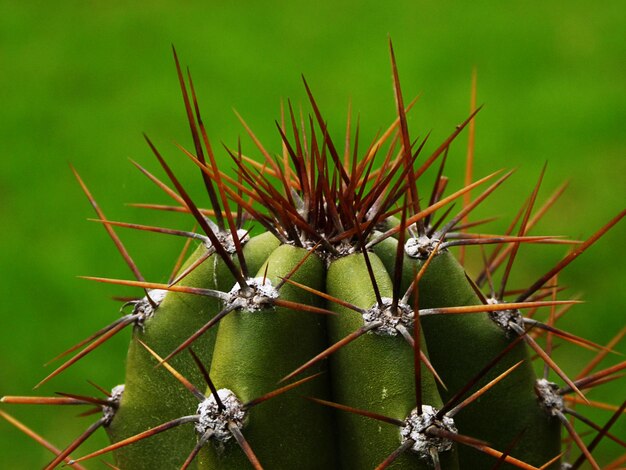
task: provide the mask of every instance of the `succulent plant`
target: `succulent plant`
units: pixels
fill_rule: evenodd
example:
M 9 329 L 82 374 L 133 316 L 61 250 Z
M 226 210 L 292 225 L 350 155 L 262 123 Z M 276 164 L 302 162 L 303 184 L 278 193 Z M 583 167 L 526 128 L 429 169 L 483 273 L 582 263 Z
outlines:
M 626 360 L 596 372 L 595 368 L 626 332 L 622 329 L 606 347 L 560 329 L 555 323 L 579 300 L 559 300 L 558 273 L 625 216 L 624 210 L 584 242 L 528 234 L 563 191 L 561 187 L 537 210 L 536 203 L 545 167 L 505 234 L 473 232 L 488 220 L 469 220 L 471 213 L 512 175 L 497 172 L 473 181 L 470 158 L 464 187 L 448 195 L 444 172 L 448 148 L 467 127 L 471 136 L 477 109 L 473 100 L 471 114 L 428 156 L 424 140 L 413 141 L 405 118 L 414 101 L 405 106 L 392 47 L 390 51 L 398 118 L 366 148 L 359 145 L 359 133 L 348 120 L 345 149 L 339 150 L 305 80 L 313 115 L 298 117 L 290 102 L 278 126 L 283 154 L 272 155 L 240 117 L 263 159 L 257 162 L 237 149 L 226 148 L 236 172 L 233 177 L 217 159 L 207 135 L 190 75 L 186 78 L 174 54 L 194 147 L 180 150 L 199 168 L 212 208 L 200 209 L 148 137 L 146 141 L 169 179 L 167 185 L 139 164 L 137 168 L 174 200 L 173 207 L 150 207 L 189 213 L 199 230 L 187 231 L 108 220 L 78 173 L 74 171 L 95 212 L 134 274 L 135 280 L 89 278 L 97 281 L 143 289 L 144 297 L 126 302 L 124 315 L 59 356 L 74 355 L 38 384 L 47 382 L 128 326 L 134 330 L 127 357 L 125 383 L 94 397 L 65 393 L 55 397 L 4 396 L 6 404 L 86 405 L 101 417 L 71 444 L 60 451 L 2 410 L 0 415 L 49 447 L 55 456 L 47 468 L 67 463 L 80 469 L 82 462 L 112 451 L 117 468 L 281 469 L 486 468 L 579 468 L 583 463 L 599 469 L 592 453 L 602 438 L 626 444 L 609 430 L 626 408 L 618 405 L 606 425 L 595 424 L 574 408 L 586 399 L 585 390 L 619 378 Z M 147 282 L 116 233 L 120 227 L 187 238 L 184 252 L 196 241 L 195 251 L 178 265 L 167 283 Z M 562 260 L 525 289 L 509 289 L 507 283 L 521 243 L 567 245 L 571 248 Z M 556 339 L 598 350 L 595 359 L 575 377 L 569 377 L 550 357 Z M 105 428 L 112 445 L 80 458 L 77 448 L 99 428 Z M 484 266 L 470 276 L 463 266 L 472 249 Z M 590 427 L 594 439 L 586 445 L 572 424 L 572 418 Z M 423 183 L 426 170 L 436 174 L 431 189 Z M 618 469 L 624 457 L 607 466 Z M 454 203 L 460 201 L 461 209 L 454 215 Z M 477 197 L 469 196 L 490 183 Z M 571 436 L 563 443 L 563 428 Z

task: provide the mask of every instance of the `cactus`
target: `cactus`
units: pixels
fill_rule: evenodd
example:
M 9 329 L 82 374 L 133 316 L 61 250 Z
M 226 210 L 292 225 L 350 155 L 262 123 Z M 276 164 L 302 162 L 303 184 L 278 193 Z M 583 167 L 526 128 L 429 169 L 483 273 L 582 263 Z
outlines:
M 424 142 L 412 141 L 405 116 L 413 103 L 405 107 L 393 50 L 390 46 L 397 119 L 364 152 L 352 138 L 349 120 L 346 150 L 340 155 L 306 80 L 312 115 L 308 121 L 298 119 L 289 103 L 287 122 L 277 126 L 283 148 L 282 156 L 271 156 L 240 117 L 264 159 L 256 162 L 237 149 L 227 149 L 236 169 L 235 178 L 219 167 L 203 123 L 191 77 L 185 77 L 174 53 L 194 148 L 181 150 L 199 169 L 213 208 L 199 209 L 152 141 L 145 139 L 169 179 L 168 185 L 136 163 L 141 171 L 175 200 L 177 210 L 192 216 L 200 230 L 192 232 L 108 220 L 77 172 L 73 170 L 97 215 L 135 275 L 135 280 L 95 278 L 91 280 L 143 289 L 144 296 L 125 305 L 129 312 L 61 355 L 75 354 L 39 383 L 44 384 L 128 326 L 133 332 L 127 358 L 125 383 L 97 398 L 67 393 L 54 397 L 4 396 L 6 404 L 88 405 L 102 416 L 65 449 L 59 450 L 1 410 L 0 415 L 46 445 L 55 455 L 47 468 L 68 463 L 76 468 L 95 457 L 112 452 L 116 468 L 281 469 L 527 468 L 578 468 L 585 462 L 599 469 L 592 452 L 603 438 L 625 443 L 609 429 L 626 408 L 621 403 L 605 425 L 596 425 L 574 409 L 574 403 L 587 401 L 584 391 L 620 377 L 626 361 L 599 371 L 592 370 L 626 333 L 619 332 L 612 343 L 604 347 L 560 329 L 554 322 L 579 300 L 559 300 L 558 273 L 624 217 L 623 211 L 584 242 L 527 234 L 563 190 L 559 189 L 539 210 L 535 208 L 544 171 L 506 233 L 497 235 L 468 232 L 485 221 L 469 221 L 468 216 L 512 175 L 492 173 L 446 196 L 447 179 L 443 174 L 448 148 L 466 127 L 471 134 L 478 107 L 427 157 Z M 117 235 L 117 227 L 178 236 L 199 244 L 165 284 L 146 281 Z M 568 244 L 572 249 L 559 263 L 523 290 L 507 291 L 507 283 L 521 243 Z M 556 338 L 598 350 L 595 360 L 572 379 L 550 358 Z M 98 428 L 105 428 L 112 445 L 80 457 L 78 447 Z M 463 262 L 473 246 L 483 254 L 484 266 L 477 276 L 467 274 Z M 590 426 L 595 438 L 586 445 L 570 421 L 572 417 Z M 427 200 L 422 175 L 432 167 L 437 176 Z M 463 200 L 461 211 L 450 217 L 454 201 Z M 546 321 L 537 320 L 537 309 L 548 309 Z M 472 201 L 469 193 L 492 182 Z M 563 428 L 572 437 L 562 450 Z M 503 266 L 497 289 L 492 277 Z M 483 245 L 495 246 L 487 258 Z

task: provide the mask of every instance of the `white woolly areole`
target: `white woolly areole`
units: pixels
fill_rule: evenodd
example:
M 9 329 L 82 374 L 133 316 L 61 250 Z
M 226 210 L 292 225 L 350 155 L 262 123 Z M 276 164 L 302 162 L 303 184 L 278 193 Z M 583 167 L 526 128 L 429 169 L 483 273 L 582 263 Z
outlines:
M 412 258 L 427 259 L 432 252 L 436 247 L 440 240 L 435 238 L 429 238 L 428 236 L 422 235 L 423 236 L 409 238 L 405 244 L 405 253 Z
M 393 299 L 389 298 L 382 298 L 382 309 L 377 303 L 365 313 L 362 315 L 364 323 L 366 327 L 374 323 L 383 323 L 370 331 L 377 334 L 387 336 L 395 336 L 399 333 L 397 326 L 401 323 L 405 328 L 409 328 L 413 325 L 414 314 L 413 310 L 407 305 L 399 302 L 396 309 L 392 309 Z
M 414 441 L 411 450 L 417 453 L 422 458 L 430 458 L 430 450 L 434 448 L 438 452 L 448 451 L 452 449 L 453 443 L 451 440 L 443 438 L 431 436 L 427 435 L 427 429 L 430 427 L 440 428 L 453 433 L 457 432 L 453 419 L 445 415 L 441 420 L 436 419 L 436 414 L 438 410 L 428 405 L 422 405 L 422 414 L 418 415 L 417 408 L 412 410 L 408 417 L 405 420 L 405 426 L 400 429 L 401 441 L 403 443 L 410 439 Z
M 236 251 L 236 247 L 231 231 L 220 231 L 216 224 L 213 229 L 216 237 L 226 252 L 233 255 Z M 240 229 L 236 233 L 240 244 L 243 245 L 250 239 L 248 231 Z M 205 242 L 206 249 L 211 249 L 214 247 L 208 238 Z
M 505 310 L 490 312 L 488 314 L 492 321 L 505 331 L 508 338 L 517 336 L 519 334 L 511 327 L 512 323 L 523 329 L 524 328 L 523 317 L 519 310 Z M 501 303 L 497 299 L 489 298 L 487 300 L 488 304 L 493 305 Z
M 535 384 L 535 390 L 540 404 L 552 417 L 563 411 L 564 407 L 564 401 L 562 396 L 558 393 L 559 387 L 557 384 L 542 378 L 537 380 Z
M 272 306 L 274 299 L 278 298 L 279 294 L 277 290 L 272 285 L 269 279 L 260 277 L 247 279 L 246 282 L 248 289 L 242 289 L 239 284 L 235 284 L 229 293 L 231 297 L 230 304 L 233 308 L 251 310 L 259 310 L 265 307 Z
M 231 390 L 227 389 L 221 389 L 216 392 L 225 408 L 220 410 L 216 400 L 212 394 L 199 404 L 197 411 L 199 418 L 195 426 L 196 431 L 202 436 L 208 431 L 212 431 L 214 438 L 221 442 L 225 442 L 231 438 L 232 434 L 229 429 L 229 423 L 232 423 L 240 429 L 245 425 L 246 413 L 243 407 L 243 404 Z
M 122 384 L 114 387 L 111 391 L 111 395 L 108 399 L 108 405 L 103 406 L 102 410 L 104 421 L 104 426 L 108 426 L 111 422 L 118 408 L 125 388 L 124 384 Z
M 138 316 L 137 317 L 134 324 L 143 328 L 145 321 L 153 316 L 156 310 L 163 300 L 168 292 L 167 290 L 159 289 L 148 290 L 149 300 L 147 296 L 137 301 L 133 301 L 134 306 L 133 310 L 133 314 Z M 154 303 L 157 306 L 153 306 Z

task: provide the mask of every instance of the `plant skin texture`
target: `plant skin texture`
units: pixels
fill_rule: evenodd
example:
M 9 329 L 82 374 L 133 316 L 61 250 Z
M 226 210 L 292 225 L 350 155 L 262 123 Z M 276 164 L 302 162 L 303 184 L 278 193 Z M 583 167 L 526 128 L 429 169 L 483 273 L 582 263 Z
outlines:
M 390 46 L 397 119 L 365 147 L 348 118 L 345 149 L 338 149 L 306 81 L 312 115 L 297 114 L 289 103 L 278 128 L 283 152 L 273 156 L 240 118 L 262 158 L 254 161 L 239 148 L 227 150 L 235 170 L 234 176 L 218 166 L 203 123 L 191 77 L 185 76 L 174 53 L 194 148 L 180 148 L 200 173 L 213 207 L 199 209 L 152 141 L 145 139 L 169 180 L 164 182 L 136 163 L 136 167 L 175 201 L 169 209 L 189 214 L 198 226 L 194 232 L 108 220 L 76 171 L 77 178 L 102 223 L 136 277 L 129 280 L 90 277 L 94 281 L 139 288 L 141 297 L 126 304 L 126 314 L 63 353 L 64 362 L 38 385 L 43 385 L 128 326 L 133 332 L 127 355 L 125 383 L 108 390 L 98 386 L 98 398 L 67 393 L 53 397 L 4 396 L 0 416 L 47 447 L 54 454 L 47 469 L 67 464 L 80 469 L 102 454 L 112 455 L 115 469 L 377 469 L 600 468 L 593 454 L 601 440 L 612 440 L 626 448 L 625 440 L 611 433 L 611 426 L 623 415 L 626 403 L 614 403 L 608 423 L 594 424 L 575 405 L 587 402 L 586 391 L 623 376 L 626 360 L 604 369 L 595 367 L 626 334 L 622 329 L 606 347 L 561 329 L 556 322 L 579 301 L 559 298 L 563 290 L 557 275 L 626 215 L 624 210 L 583 242 L 529 233 L 562 192 L 562 187 L 542 204 L 537 196 L 546 167 L 504 234 L 481 233 L 488 220 L 471 220 L 473 212 L 512 175 L 501 171 L 472 180 L 472 162 L 468 158 L 466 185 L 451 193 L 444 172 L 448 150 L 462 131 L 470 132 L 470 155 L 476 109 L 474 84 L 471 114 L 430 155 L 425 150 L 426 139 L 413 141 L 405 116 L 415 102 L 405 105 L 393 50 Z M 180 236 L 198 245 L 164 284 L 146 281 L 118 236 L 118 228 Z M 58 449 L 4 411 L 16 405 L 84 405 L 99 416 L 74 442 Z M 567 245 L 564 259 L 523 289 L 506 286 L 521 244 Z M 550 358 L 558 340 L 597 350 L 594 360 L 571 378 Z M 111 445 L 85 456 L 79 446 L 101 427 L 109 434 Z M 465 272 L 465 260 L 473 254 L 484 262 L 478 274 Z M 588 427 L 592 439 L 583 439 L 571 421 L 578 420 Z M 432 187 L 423 182 L 426 171 L 436 175 Z M 620 468 L 626 459 L 621 457 L 604 468 Z

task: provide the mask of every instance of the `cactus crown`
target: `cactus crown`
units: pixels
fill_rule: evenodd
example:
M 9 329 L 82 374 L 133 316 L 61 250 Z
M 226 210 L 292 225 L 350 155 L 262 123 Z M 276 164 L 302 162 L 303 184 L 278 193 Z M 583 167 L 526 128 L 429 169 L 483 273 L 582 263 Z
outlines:
M 173 189 L 142 167 L 135 165 L 176 201 L 175 210 L 190 214 L 202 231 L 193 232 L 107 220 L 77 172 L 78 181 L 137 279 L 133 280 L 90 278 L 98 281 L 141 288 L 146 295 L 129 303 L 133 310 L 61 355 L 76 353 L 42 381 L 43 385 L 127 326 L 134 326 L 126 367 L 126 385 L 115 387 L 104 399 L 67 394 L 57 397 L 3 397 L 6 404 L 94 405 L 103 415 L 82 435 L 56 454 L 47 469 L 67 462 L 79 469 L 82 461 L 113 451 L 117 468 L 281 469 L 486 468 L 578 468 L 586 461 L 599 468 L 592 452 L 605 437 L 623 444 L 609 429 L 626 407 L 623 403 L 604 426 L 594 424 L 572 408 L 575 403 L 587 401 L 582 391 L 618 378 L 626 361 L 599 371 L 592 370 L 624 332 L 607 348 L 559 329 L 554 322 L 577 301 L 560 301 L 557 274 L 623 217 L 623 211 L 583 243 L 527 233 L 561 194 L 561 188 L 538 211 L 534 208 L 545 168 L 507 232 L 499 235 L 469 232 L 487 221 L 469 221 L 471 213 L 512 174 L 485 176 L 446 196 L 447 180 L 444 173 L 448 148 L 467 126 L 470 132 L 478 107 L 429 155 L 425 155 L 426 139 L 415 142 L 410 136 L 406 115 L 415 102 L 405 106 L 393 51 L 390 47 L 397 119 L 363 151 L 358 145 L 358 128 L 353 141 L 350 119 L 344 152 L 338 151 L 306 80 L 305 87 L 313 111 L 308 120 L 297 118 L 289 102 L 286 123 L 277 125 L 283 148 L 283 155 L 271 156 L 240 117 L 264 160 L 257 162 L 238 150 L 227 149 L 238 174 L 233 178 L 219 167 L 204 127 L 191 77 L 187 81 L 174 54 L 194 146 L 183 151 L 199 169 L 212 205 L 211 209 L 198 208 L 152 141 L 145 139 L 171 182 Z M 146 281 L 119 239 L 115 226 L 172 235 L 200 243 L 164 284 Z M 507 281 L 521 243 L 573 244 L 564 259 L 525 289 L 507 291 Z M 593 363 L 573 380 L 550 359 L 555 338 L 599 350 Z M 471 245 L 494 245 L 479 275 L 470 276 L 449 248 L 459 246 L 461 261 Z M 102 426 L 113 441 L 110 446 L 80 458 L 73 457 L 81 443 Z M 586 446 L 567 416 L 591 426 L 596 438 Z M 435 181 L 427 200 L 420 177 L 437 164 Z M 566 429 L 579 452 L 561 449 L 561 429 Z M 545 364 L 544 375 L 535 375 L 534 357 Z M 491 184 L 472 200 L 469 194 L 490 180 Z M 537 309 L 549 308 L 548 320 L 538 320 Z M 492 276 L 504 265 L 498 290 Z M 251 223 L 264 228 L 262 235 L 251 233 Z M 461 210 L 451 216 L 455 201 L 463 200 Z M 606 468 L 618 468 L 622 458 Z M 1 417 L 17 422 L 2 410 Z

